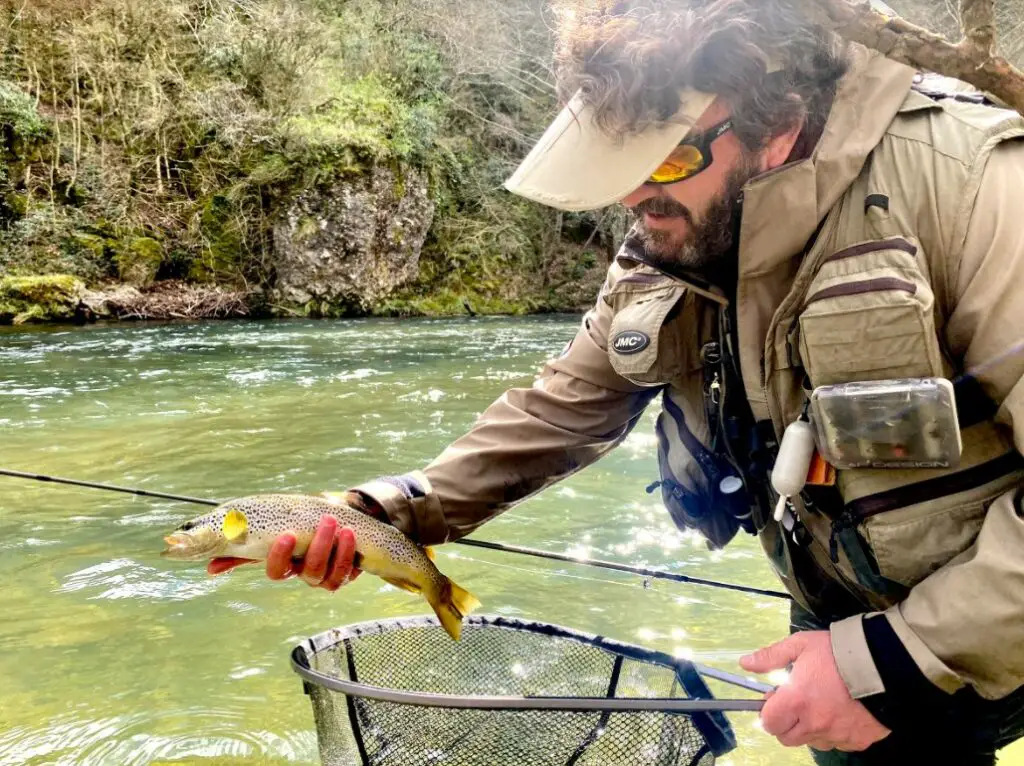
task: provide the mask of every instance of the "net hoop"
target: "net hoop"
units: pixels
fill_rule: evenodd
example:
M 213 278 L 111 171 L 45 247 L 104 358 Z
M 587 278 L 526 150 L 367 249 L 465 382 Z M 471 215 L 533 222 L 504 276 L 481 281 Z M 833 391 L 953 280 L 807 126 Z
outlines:
M 310 638 L 295 647 L 291 654 L 291 664 L 294 671 L 308 683 L 350 696 L 408 705 L 465 709 L 504 710 L 555 710 L 579 712 L 652 712 L 675 713 L 760 711 L 764 703 L 761 699 L 621 698 L 530 696 L 457 695 L 396 690 L 329 676 L 310 667 L 309 656 L 331 648 L 344 641 L 398 630 L 439 626 L 437 618 L 427 616 L 368 621 L 326 631 Z M 485 626 L 532 632 L 585 643 L 623 656 L 674 668 L 686 687 L 693 688 L 693 676 L 697 673 L 752 691 L 765 693 L 773 687 L 659 652 L 600 636 L 545 623 L 498 616 L 476 615 L 464 619 L 464 627 Z M 697 697 L 702 689 L 694 689 Z

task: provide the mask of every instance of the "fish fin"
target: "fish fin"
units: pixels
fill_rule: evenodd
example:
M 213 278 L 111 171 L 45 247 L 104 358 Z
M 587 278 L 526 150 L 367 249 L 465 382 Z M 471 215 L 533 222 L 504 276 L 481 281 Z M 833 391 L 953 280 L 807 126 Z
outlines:
M 418 585 L 410 581 L 397 578 L 382 577 L 383 580 L 396 587 L 409 592 L 417 594 L 422 593 L 422 588 Z
M 423 552 L 429 560 L 434 561 L 436 560 L 436 555 L 435 551 L 433 547 L 427 547 L 425 546 L 421 548 Z
M 431 600 L 430 604 L 446 632 L 455 640 L 460 640 L 463 617 L 480 606 L 480 601 L 473 595 L 450 580 L 445 578 L 444 584 L 440 590 L 436 601 Z
M 247 536 L 248 528 L 248 524 L 247 519 L 244 513 L 236 509 L 229 509 L 223 520 L 221 530 L 227 540 L 232 543 L 244 543 Z

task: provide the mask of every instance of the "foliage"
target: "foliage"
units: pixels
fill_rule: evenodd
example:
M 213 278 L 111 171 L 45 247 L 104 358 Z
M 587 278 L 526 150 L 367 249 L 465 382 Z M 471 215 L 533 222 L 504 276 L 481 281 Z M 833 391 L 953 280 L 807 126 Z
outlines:
M 81 210 L 53 204 L 46 200 L 31 204 L 26 211 L 9 222 L 6 228 L 0 229 L 0 274 L 25 275 L 56 273 L 70 274 L 90 282 L 100 281 L 111 276 L 110 248 L 113 240 L 93 226 Z
M 448 310 L 448 295 L 471 295 L 481 309 L 533 310 L 557 305 L 565 258 L 575 258 L 583 241 L 601 263 L 617 237 L 607 219 L 579 214 L 564 242 L 562 217 L 512 197 L 500 187 L 554 112 L 550 30 L 544 0 L 408 0 L 404 2 L 297 0 L 33 0 L 3 5 L 0 38 L 0 119 L 5 149 L 0 169 L 0 271 L 14 274 L 69 273 L 91 284 L 125 277 L 144 242 L 147 265 L 139 275 L 239 286 L 273 286 L 272 228 L 284 204 L 298 192 L 380 164 L 409 164 L 426 171 L 437 212 L 423 252 L 420 282 L 398 300 L 411 310 Z
M 46 136 L 47 132 L 46 124 L 39 114 L 32 99 L 15 85 L 5 80 L 0 80 L 0 125 L 7 134 L 5 143 L 9 143 L 15 138 L 26 140 L 38 139 Z

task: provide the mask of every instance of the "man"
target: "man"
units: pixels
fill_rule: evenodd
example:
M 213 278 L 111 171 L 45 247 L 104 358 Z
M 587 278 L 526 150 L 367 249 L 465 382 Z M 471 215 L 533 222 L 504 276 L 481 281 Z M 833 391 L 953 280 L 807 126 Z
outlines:
M 1015 353 L 1024 314 L 1024 221 L 1013 198 L 1024 186 L 1024 120 L 1013 113 L 924 91 L 914 71 L 819 31 L 781 0 L 647 1 L 563 14 L 560 76 L 569 104 L 506 185 L 513 192 L 562 209 L 589 209 L 620 201 L 636 215 L 636 224 L 575 339 L 528 390 L 510 390 L 485 412 L 471 430 L 422 471 L 376 480 L 351 490 L 349 500 L 426 545 L 456 539 L 519 501 L 593 462 L 620 442 L 659 392 L 663 396 L 658 428 L 662 497 L 677 524 L 703 531 L 712 546 L 724 546 L 740 529 L 756 534 L 794 600 L 792 636 L 741 661 L 751 673 L 790 667 L 790 679 L 766 700 L 762 726 L 787 746 L 809 745 L 820 764 L 940 763 L 992 764 L 995 750 L 1024 734 L 1024 460 L 1024 357 Z M 957 436 L 963 444 L 959 464 L 946 468 L 851 468 L 822 473 L 780 504 L 769 474 L 787 425 L 807 417 L 809 392 L 823 385 L 893 379 L 956 380 Z M 274 580 L 298 573 L 311 583 L 334 590 L 352 576 L 353 535 L 327 518 L 299 570 L 291 570 L 292 536 L 279 538 L 266 569 Z M 878 453 L 870 435 L 861 439 L 865 453 Z M 224 571 L 239 562 L 218 561 L 210 572 Z

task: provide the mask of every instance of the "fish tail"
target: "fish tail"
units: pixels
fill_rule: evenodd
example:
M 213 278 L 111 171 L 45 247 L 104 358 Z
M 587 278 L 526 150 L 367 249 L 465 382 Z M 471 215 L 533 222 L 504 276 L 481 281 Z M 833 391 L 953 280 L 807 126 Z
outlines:
M 458 641 L 461 635 L 462 621 L 465 616 L 480 606 L 480 601 L 470 593 L 445 577 L 442 585 L 435 596 L 428 600 L 445 630 L 454 639 Z

